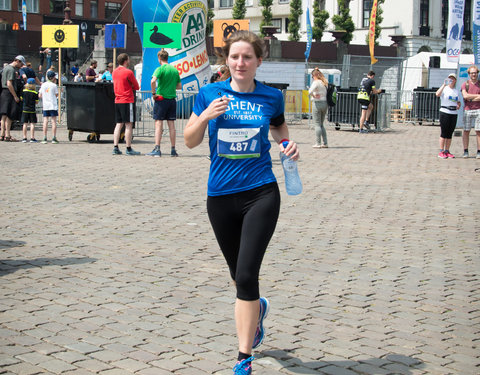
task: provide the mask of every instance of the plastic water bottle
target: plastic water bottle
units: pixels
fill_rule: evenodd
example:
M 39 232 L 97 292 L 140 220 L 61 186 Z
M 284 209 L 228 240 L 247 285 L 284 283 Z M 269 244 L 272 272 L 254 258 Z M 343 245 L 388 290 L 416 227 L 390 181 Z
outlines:
M 288 195 L 299 195 L 302 191 L 302 183 L 298 171 L 297 162 L 282 152 L 280 152 L 280 158 L 284 172 L 285 176 L 285 181 L 286 191 Z M 285 149 L 288 145 L 288 141 L 284 141 L 282 144 Z

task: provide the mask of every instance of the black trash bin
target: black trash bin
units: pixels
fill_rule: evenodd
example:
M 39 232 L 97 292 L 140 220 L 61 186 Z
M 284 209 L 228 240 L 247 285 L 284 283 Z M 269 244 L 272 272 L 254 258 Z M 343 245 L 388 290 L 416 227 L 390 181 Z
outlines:
M 87 140 L 91 142 L 100 140 L 100 134 L 113 134 L 115 127 L 115 99 L 113 83 L 109 82 L 65 82 L 67 114 L 67 127 L 69 131 L 69 140 L 72 140 L 73 131 L 88 132 Z

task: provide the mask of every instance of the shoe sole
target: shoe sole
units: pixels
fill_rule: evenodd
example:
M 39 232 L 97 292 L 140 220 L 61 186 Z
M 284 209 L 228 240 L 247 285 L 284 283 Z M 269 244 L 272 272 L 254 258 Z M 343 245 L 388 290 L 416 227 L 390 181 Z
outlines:
M 252 345 L 252 349 L 256 349 L 257 348 L 263 343 L 266 333 L 266 331 L 263 325 L 264 320 L 267 318 L 269 312 L 270 306 L 268 299 L 264 298 L 262 299 L 266 302 L 264 311 L 263 316 L 260 320 L 258 326 L 260 330 L 260 332 L 263 332 L 263 334 L 261 338 L 257 344 L 256 345 Z

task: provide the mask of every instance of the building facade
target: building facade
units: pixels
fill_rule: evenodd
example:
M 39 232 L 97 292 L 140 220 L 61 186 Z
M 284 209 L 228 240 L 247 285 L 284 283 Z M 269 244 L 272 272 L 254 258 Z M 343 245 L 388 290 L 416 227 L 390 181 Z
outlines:
M 382 32 L 378 41 L 380 45 L 386 46 L 391 45 L 396 41 L 401 41 L 407 52 L 407 56 L 411 56 L 421 52 L 445 52 L 446 34 L 448 19 L 448 0 L 386 0 L 382 6 L 383 13 Z M 369 21 L 373 0 L 349 0 L 350 14 L 355 25 L 354 37 L 351 44 L 365 45 L 368 33 Z M 273 15 L 273 25 L 277 27 L 278 32 L 275 36 L 281 40 L 288 40 L 288 28 L 290 9 L 290 0 L 274 0 L 271 10 Z M 473 18 L 472 20 L 474 1 L 470 0 L 465 0 L 463 53 L 471 53 L 473 49 L 472 36 Z M 259 0 L 246 0 L 247 8 L 246 18 L 250 20 L 250 30 L 257 33 L 260 31 L 260 23 L 262 19 L 262 7 Z M 216 19 L 231 19 L 234 0 L 212 0 Z M 332 16 L 338 13 L 338 0 L 322 0 L 319 7 L 328 11 L 330 15 L 327 30 L 333 30 Z M 302 7 L 304 11 L 301 17 L 301 40 L 306 42 L 306 33 L 305 10 L 307 6 L 307 0 L 303 0 Z M 333 37 L 330 33 L 325 32 L 321 41 L 332 41 Z M 315 0 L 310 0 L 311 5 Z

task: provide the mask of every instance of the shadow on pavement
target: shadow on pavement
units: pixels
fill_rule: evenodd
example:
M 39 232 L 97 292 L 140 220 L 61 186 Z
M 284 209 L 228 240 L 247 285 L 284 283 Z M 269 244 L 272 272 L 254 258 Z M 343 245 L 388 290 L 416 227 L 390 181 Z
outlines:
M 0 249 L 12 248 L 17 247 L 21 247 L 25 245 L 26 243 L 25 241 L 9 240 L 0 240 Z
M 96 258 L 84 257 L 78 258 L 72 257 L 67 258 L 47 258 L 25 259 L 0 259 L 0 277 L 17 271 L 21 269 L 40 268 L 47 266 L 65 266 L 77 264 L 93 263 L 97 260 Z
M 373 358 L 362 360 L 347 360 L 343 361 L 333 360 L 329 361 L 328 356 L 323 360 L 303 362 L 300 358 L 292 356 L 285 351 L 281 350 L 275 350 L 271 351 L 264 351 L 255 356 L 259 359 L 271 357 L 283 361 L 288 361 L 289 365 L 284 367 L 290 372 L 300 374 L 311 374 L 318 370 L 318 374 L 364 374 L 379 375 L 387 373 L 407 375 L 416 373 L 415 371 L 424 367 L 423 362 L 419 359 L 403 355 L 395 354 L 390 354 L 380 358 Z

